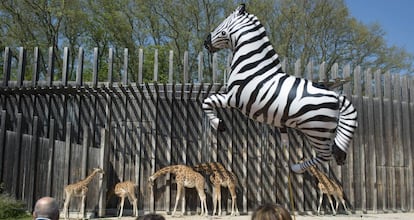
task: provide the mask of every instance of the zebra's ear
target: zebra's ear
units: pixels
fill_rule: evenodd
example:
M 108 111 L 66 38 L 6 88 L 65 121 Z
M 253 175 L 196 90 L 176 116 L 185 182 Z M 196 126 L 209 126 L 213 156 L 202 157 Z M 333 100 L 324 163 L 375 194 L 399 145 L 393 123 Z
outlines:
M 246 13 L 246 5 L 245 4 L 241 4 L 238 8 L 238 15 L 242 15 Z

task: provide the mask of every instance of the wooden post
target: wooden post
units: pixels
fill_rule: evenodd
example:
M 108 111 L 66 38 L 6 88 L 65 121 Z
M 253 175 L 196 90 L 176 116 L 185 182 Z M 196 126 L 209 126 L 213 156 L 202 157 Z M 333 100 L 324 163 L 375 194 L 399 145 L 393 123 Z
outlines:
M 17 86 L 22 88 L 23 84 L 25 72 L 26 62 L 26 50 L 22 47 L 20 47 L 19 50 L 19 59 L 18 68 L 17 75 L 18 73 L 17 82 Z
M 172 50 L 170 50 L 169 53 L 169 72 L 168 76 L 169 74 L 168 81 L 169 83 L 173 83 L 173 59 L 174 55 Z
M 68 47 L 65 47 L 64 50 L 63 62 L 62 69 L 62 83 L 65 88 L 68 84 L 68 80 L 69 62 L 69 51 Z
M 109 86 L 111 86 L 113 82 L 113 67 L 114 53 L 113 48 L 109 48 L 108 55 L 108 82 Z
M 83 85 L 83 68 L 84 56 L 84 52 L 82 47 L 79 48 L 78 57 L 78 61 L 76 75 L 76 86 L 80 86 Z
M 154 54 L 154 64 L 153 77 L 153 81 L 156 82 L 158 81 L 158 49 L 155 49 Z
M 99 51 L 97 47 L 95 47 L 94 50 L 93 61 L 92 66 L 93 64 L 93 70 L 92 83 L 92 87 L 95 88 L 97 87 L 98 81 L 98 74 L 99 58 Z
M 199 52 L 198 57 L 198 82 L 201 83 L 203 82 L 203 53 L 201 52 Z
M 122 83 L 125 85 L 129 84 L 128 83 L 128 55 L 129 57 L 128 52 L 128 48 L 125 48 L 124 51 L 124 57 L 123 72 Z
M 139 56 L 138 65 L 138 83 L 139 85 L 143 83 L 143 60 L 144 58 L 143 49 L 140 48 L 139 50 L 139 54 L 138 58 Z
M 188 81 L 188 51 L 186 51 L 184 52 L 183 69 L 183 85 L 187 83 Z
M 48 86 L 52 86 L 53 85 L 54 75 L 54 58 L 55 54 L 54 49 L 53 47 L 49 47 L 48 60 L 47 79 L 47 84 Z
M 32 85 L 33 87 L 37 85 L 39 77 L 39 51 L 38 47 L 35 47 L 34 49 L 33 62 Z
M 11 69 L 11 64 L 12 52 L 9 47 L 6 47 L 5 49 L 4 56 L 3 73 L 3 81 L 2 85 L 3 87 L 7 87 L 10 79 Z
M 101 146 L 100 145 L 101 152 L 100 157 L 100 161 L 99 163 L 105 173 L 109 173 L 109 168 L 110 162 L 109 164 L 110 144 L 110 135 L 107 129 L 103 128 L 101 130 L 101 142 L 100 140 Z M 106 192 L 102 189 L 107 189 L 107 185 L 108 177 L 104 175 L 104 178 L 102 178 L 102 181 L 99 181 L 99 185 L 100 191 L 98 205 L 98 217 L 102 217 L 105 216 L 106 204 Z
M 52 117 L 49 122 L 49 129 L 48 148 L 49 153 L 47 175 L 46 185 L 47 183 L 46 189 L 46 193 L 48 196 L 52 196 L 52 190 L 53 184 L 52 177 L 53 171 L 54 165 L 53 167 L 54 157 L 55 137 L 55 121 Z

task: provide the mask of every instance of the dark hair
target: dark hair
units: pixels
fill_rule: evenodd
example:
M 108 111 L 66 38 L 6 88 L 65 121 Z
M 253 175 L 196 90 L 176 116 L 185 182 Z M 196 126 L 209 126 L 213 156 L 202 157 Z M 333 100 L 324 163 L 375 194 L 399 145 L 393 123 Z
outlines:
M 136 220 L 165 220 L 164 216 L 158 214 L 152 213 L 151 214 L 147 214 L 143 216 L 137 217 Z
M 252 218 L 252 220 L 290 220 L 292 219 L 290 214 L 289 211 L 282 206 L 277 204 L 266 204 L 259 206 L 254 212 Z

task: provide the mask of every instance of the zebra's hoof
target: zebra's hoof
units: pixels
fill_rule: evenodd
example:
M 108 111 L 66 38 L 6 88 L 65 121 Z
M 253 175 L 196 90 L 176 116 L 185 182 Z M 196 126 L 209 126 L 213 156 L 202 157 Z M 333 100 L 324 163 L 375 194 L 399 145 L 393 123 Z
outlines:
M 218 131 L 222 132 L 226 130 L 224 123 L 223 124 L 222 120 L 220 120 L 218 125 L 218 129 L 217 127 Z
M 338 147 L 334 144 L 332 148 L 332 152 L 336 161 L 337 165 L 341 166 L 345 164 L 345 160 L 346 160 L 347 153 L 343 151 Z

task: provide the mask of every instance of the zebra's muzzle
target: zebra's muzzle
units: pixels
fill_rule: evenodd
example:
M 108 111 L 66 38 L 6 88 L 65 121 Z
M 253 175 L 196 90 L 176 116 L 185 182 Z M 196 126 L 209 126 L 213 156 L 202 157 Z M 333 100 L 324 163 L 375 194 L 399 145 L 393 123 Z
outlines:
M 210 53 L 214 53 L 214 52 L 218 51 L 218 48 L 216 48 L 212 45 L 211 38 L 211 34 L 209 34 L 206 38 L 204 42 L 204 46 Z

